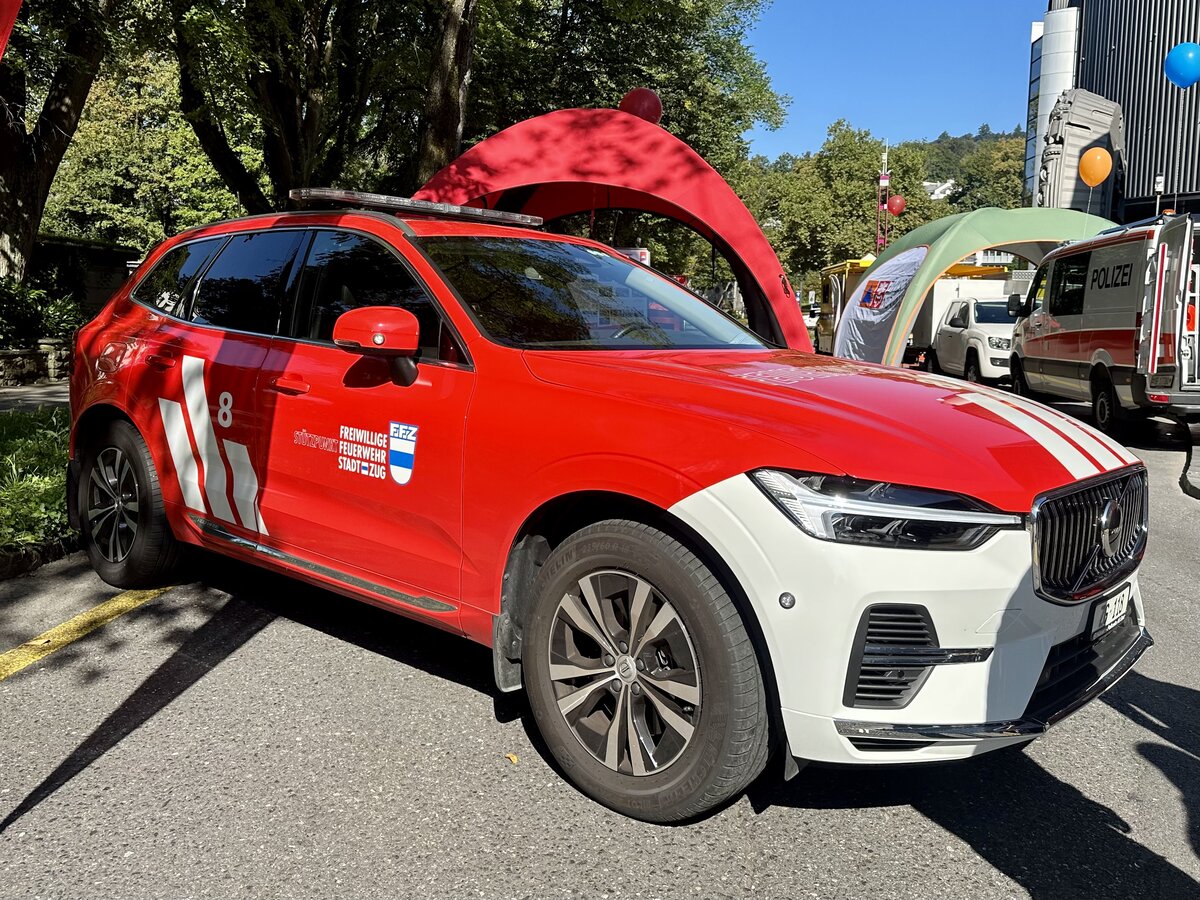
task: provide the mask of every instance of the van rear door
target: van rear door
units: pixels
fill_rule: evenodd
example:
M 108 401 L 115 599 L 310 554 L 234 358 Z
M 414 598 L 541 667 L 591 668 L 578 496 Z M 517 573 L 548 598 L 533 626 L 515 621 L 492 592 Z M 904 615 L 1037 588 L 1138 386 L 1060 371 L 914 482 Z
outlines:
M 1200 264 L 1193 262 L 1190 266 L 1190 276 L 1181 313 L 1181 334 L 1179 346 L 1181 389 L 1187 391 L 1200 391 L 1200 334 L 1197 321 L 1200 311 Z M 1197 249 L 1193 238 L 1193 259 L 1197 258 L 1194 250 Z
M 1149 297 L 1149 306 L 1143 317 L 1143 329 L 1138 358 L 1138 369 L 1147 376 L 1147 387 L 1170 389 L 1174 383 L 1183 329 L 1184 295 L 1191 274 L 1192 260 L 1192 222 L 1189 216 L 1181 216 L 1171 220 L 1160 229 L 1152 266 L 1154 281 Z

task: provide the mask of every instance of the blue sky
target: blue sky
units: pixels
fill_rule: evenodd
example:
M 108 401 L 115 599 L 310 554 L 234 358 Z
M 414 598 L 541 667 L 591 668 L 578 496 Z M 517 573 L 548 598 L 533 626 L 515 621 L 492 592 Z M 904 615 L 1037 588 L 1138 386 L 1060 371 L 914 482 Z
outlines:
M 766 65 L 776 91 L 792 96 L 784 126 L 773 132 L 758 128 L 748 133 L 753 153 L 774 157 L 785 152 L 799 154 L 820 148 L 828 125 L 840 117 L 891 142 L 973 132 L 984 122 L 995 130 L 1007 130 L 1024 121 L 1028 89 L 1030 24 L 1044 15 L 1047 0 L 891 0 L 774 0 L 750 34 L 750 43 Z

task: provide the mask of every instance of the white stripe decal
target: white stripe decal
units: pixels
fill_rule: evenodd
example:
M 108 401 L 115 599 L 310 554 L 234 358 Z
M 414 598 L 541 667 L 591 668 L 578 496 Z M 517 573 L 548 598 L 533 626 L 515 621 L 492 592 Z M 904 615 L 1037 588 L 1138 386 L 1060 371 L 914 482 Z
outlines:
M 1106 470 L 1119 468 L 1132 462 L 1118 445 L 1108 446 L 1103 435 L 1084 424 L 1060 412 L 1014 396 L 1010 398 L 1005 398 L 1005 402 L 1017 407 L 1055 428 L 1077 444 Z
M 189 437 L 182 407 L 178 402 L 160 398 L 158 402 L 170 453 L 177 475 L 184 502 L 189 508 L 202 512 L 207 512 L 199 482 L 198 466 Z
M 1156 374 L 1158 367 L 1158 360 L 1161 352 L 1160 341 L 1161 317 L 1167 270 L 1167 246 L 1164 242 L 1159 248 L 1155 298 L 1150 339 L 1150 355 L 1148 365 L 1149 374 Z
M 992 397 L 979 393 L 963 393 L 963 398 L 989 411 L 1024 432 L 1049 452 L 1076 478 L 1083 478 L 1098 474 L 1100 469 L 1063 437 L 1037 419 Z
M 233 481 L 233 498 L 243 526 L 267 535 L 267 529 L 263 523 L 257 502 L 259 484 L 245 444 L 224 440 L 225 451 L 232 471 Z
M 214 430 L 204 382 L 204 361 L 198 357 L 184 356 L 182 362 L 182 379 L 186 404 L 204 471 L 204 487 L 214 515 L 230 523 L 235 522 L 227 494 L 227 478 L 225 464 L 220 454 Z

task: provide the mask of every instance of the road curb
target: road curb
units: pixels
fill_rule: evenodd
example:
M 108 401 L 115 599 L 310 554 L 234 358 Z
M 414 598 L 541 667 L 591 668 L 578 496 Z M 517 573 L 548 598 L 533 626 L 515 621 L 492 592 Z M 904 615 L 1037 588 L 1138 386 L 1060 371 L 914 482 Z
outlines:
M 69 534 L 61 538 L 35 545 L 11 549 L 0 549 L 0 581 L 13 578 L 29 573 L 43 565 L 58 560 L 79 549 L 78 535 Z

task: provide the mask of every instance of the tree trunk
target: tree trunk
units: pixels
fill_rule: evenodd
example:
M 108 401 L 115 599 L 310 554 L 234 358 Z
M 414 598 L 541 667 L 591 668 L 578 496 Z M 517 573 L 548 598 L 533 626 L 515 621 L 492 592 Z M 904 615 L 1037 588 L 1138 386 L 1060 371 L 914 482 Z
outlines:
M 419 151 L 418 180 L 423 184 L 457 155 L 462 136 L 469 83 L 475 29 L 478 16 L 479 0 L 447 0 L 441 38 L 435 53 L 428 83 L 423 119 L 424 123 Z
M 105 31 L 116 0 L 101 0 L 91 15 L 81 16 L 64 32 L 62 60 L 51 78 L 42 107 L 27 132 L 28 90 L 23 73 L 33 49 L 23 40 L 15 40 L 0 64 L 0 193 L 0 274 L 23 282 L 54 176 L 74 135 L 87 98 L 108 46 Z M 20 11 L 22 19 L 28 16 L 27 6 Z

